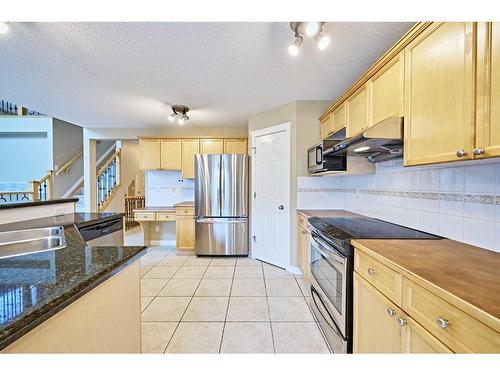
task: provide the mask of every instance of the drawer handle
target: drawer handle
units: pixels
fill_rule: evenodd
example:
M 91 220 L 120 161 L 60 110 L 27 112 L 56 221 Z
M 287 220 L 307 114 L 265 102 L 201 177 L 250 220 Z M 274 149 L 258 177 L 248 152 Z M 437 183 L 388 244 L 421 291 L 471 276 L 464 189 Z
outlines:
M 393 317 L 396 313 L 396 311 L 395 310 L 391 308 L 387 308 L 386 312 L 389 317 Z
M 401 326 L 405 326 L 407 324 L 407 320 L 401 317 L 398 317 L 398 324 Z
M 458 157 L 463 157 L 467 155 L 467 152 L 463 150 L 457 150 L 456 155 Z
M 372 268 L 368 268 L 368 274 L 372 276 L 374 275 L 376 271 Z
M 450 321 L 444 318 L 440 317 L 438 317 L 437 320 L 437 322 L 440 328 L 443 329 L 447 329 L 451 325 Z

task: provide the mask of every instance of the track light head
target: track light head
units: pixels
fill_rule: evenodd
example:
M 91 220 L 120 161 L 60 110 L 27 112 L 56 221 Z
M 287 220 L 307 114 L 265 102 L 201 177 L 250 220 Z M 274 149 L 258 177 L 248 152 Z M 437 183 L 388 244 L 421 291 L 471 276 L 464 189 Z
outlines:
M 299 51 L 299 49 L 303 41 L 303 40 L 302 36 L 298 35 L 296 35 L 296 37 L 294 41 L 288 48 L 289 53 L 293 56 L 294 56 L 298 55 Z

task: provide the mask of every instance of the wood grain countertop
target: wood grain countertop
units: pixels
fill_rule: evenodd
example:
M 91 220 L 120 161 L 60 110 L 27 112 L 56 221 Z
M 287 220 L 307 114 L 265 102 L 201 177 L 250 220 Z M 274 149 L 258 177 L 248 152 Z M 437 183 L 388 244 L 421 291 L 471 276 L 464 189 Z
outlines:
M 500 253 L 483 249 L 478 247 L 447 239 L 435 240 L 400 240 L 365 239 L 352 241 L 353 246 L 382 257 L 408 273 L 420 278 L 453 295 L 500 320 Z

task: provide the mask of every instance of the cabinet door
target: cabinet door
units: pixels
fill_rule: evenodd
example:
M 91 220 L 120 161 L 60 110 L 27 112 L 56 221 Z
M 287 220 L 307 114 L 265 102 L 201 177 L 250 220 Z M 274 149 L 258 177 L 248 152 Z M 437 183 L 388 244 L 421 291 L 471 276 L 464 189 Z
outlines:
M 195 218 L 188 216 L 177 216 L 176 221 L 176 249 L 195 249 Z
M 346 127 L 346 104 L 344 103 L 338 107 L 332 114 L 333 118 L 332 125 L 333 123 L 333 131 L 334 133 Z
M 368 104 L 367 91 L 366 86 L 363 86 L 347 100 L 347 125 L 346 136 L 349 137 L 355 136 L 368 127 L 368 113 L 367 108 Z
M 221 139 L 201 139 L 200 142 L 200 153 L 203 154 L 222 154 L 224 150 L 223 140 Z
M 477 76 L 477 112 L 476 135 L 476 148 L 474 152 L 476 158 L 495 157 L 500 156 L 500 23 L 480 23 L 478 26 L 478 53 Z
M 329 136 L 333 134 L 332 117 L 331 113 L 329 115 L 320 122 L 320 126 L 321 138 L 324 139 L 328 138 Z
M 369 86 L 371 103 L 370 107 L 370 126 L 374 125 L 390 117 L 399 117 L 403 116 L 404 91 L 404 52 L 398 55 L 380 69 L 369 81 Z
M 161 168 L 160 160 L 161 150 L 161 144 L 160 139 L 139 139 L 140 170 L 155 170 Z
M 472 158 L 474 130 L 473 108 L 474 100 L 474 83 L 473 64 L 475 44 L 475 33 L 472 23 L 461 23 L 448 22 L 432 24 L 405 48 L 405 140 L 404 161 L 407 166 L 460 160 Z
M 199 153 L 199 139 L 182 139 L 182 164 L 181 173 L 183 178 L 194 178 L 194 155 Z
M 400 353 L 400 327 L 397 322 L 397 317 L 401 316 L 401 312 L 399 308 L 356 273 L 354 273 L 354 306 L 353 349 L 354 353 Z
M 224 142 L 224 153 L 227 154 L 246 154 L 248 153 L 247 146 L 247 140 L 245 139 L 225 139 Z
M 429 332 L 426 330 L 410 317 L 404 315 L 405 324 L 401 330 L 401 343 L 402 353 L 421 354 L 446 353 L 451 353 L 453 352 L 449 349 Z
M 161 169 L 168 170 L 181 170 L 181 139 L 161 139 Z

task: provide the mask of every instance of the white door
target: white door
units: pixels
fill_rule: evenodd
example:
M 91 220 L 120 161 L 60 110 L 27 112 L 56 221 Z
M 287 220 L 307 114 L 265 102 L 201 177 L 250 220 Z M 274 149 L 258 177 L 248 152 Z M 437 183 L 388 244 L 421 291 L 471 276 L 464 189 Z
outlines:
M 252 236 L 251 240 L 253 257 L 272 264 L 285 268 L 290 265 L 290 124 L 288 123 L 252 132 Z

